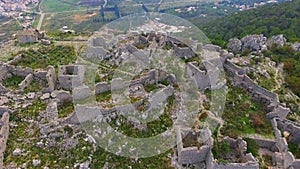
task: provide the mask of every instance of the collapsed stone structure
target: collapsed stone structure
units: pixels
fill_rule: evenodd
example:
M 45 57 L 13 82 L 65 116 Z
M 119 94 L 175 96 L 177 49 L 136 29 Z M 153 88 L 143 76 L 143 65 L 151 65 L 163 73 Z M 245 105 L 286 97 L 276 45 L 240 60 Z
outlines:
M 29 43 L 36 43 L 38 42 L 45 37 L 45 34 L 42 32 L 41 34 L 38 30 L 30 29 L 29 30 L 25 30 L 16 35 L 16 38 L 20 44 Z
M 23 90 L 30 85 L 33 80 L 42 81 L 44 81 L 47 85 L 43 92 L 50 92 L 54 90 L 56 82 L 56 79 L 54 67 L 50 66 L 49 65 L 48 70 L 44 70 L 34 71 L 33 69 L 29 68 L 23 68 L 19 66 L 15 66 L 5 63 L 0 63 L 0 82 L 1 82 L 7 78 L 11 77 L 12 76 L 18 76 L 24 78 L 24 79 L 19 85 L 19 90 Z M 0 83 L 0 92 L 2 91 L 6 91 L 5 87 Z
M 40 32 L 39 30 L 35 29 L 28 29 L 24 30 L 15 35 L 15 37 L 19 44 L 33 43 L 37 43 L 39 42 L 44 45 L 50 45 L 51 43 L 51 41 L 46 39 L 45 34 L 45 32 Z

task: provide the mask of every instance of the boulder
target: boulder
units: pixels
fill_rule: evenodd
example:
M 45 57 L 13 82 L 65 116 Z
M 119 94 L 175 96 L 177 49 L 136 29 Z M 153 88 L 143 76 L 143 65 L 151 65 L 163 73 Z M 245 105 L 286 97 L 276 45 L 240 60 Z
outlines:
M 22 150 L 18 148 L 13 151 L 13 156 L 20 156 L 22 154 Z
M 267 46 L 270 47 L 275 44 L 281 46 L 283 46 L 287 41 L 285 37 L 281 34 L 281 35 L 272 36 L 267 42 Z
M 227 49 L 232 52 L 236 53 L 241 52 L 242 48 L 242 44 L 241 40 L 240 40 L 236 38 L 231 38 L 233 39 L 230 39 L 227 45 Z
M 262 35 L 249 35 L 241 39 L 242 45 L 242 51 L 246 50 L 247 49 L 251 51 L 257 51 L 257 52 L 265 49 L 266 48 L 266 44 L 267 38 L 265 37 L 261 34 Z
M 295 42 L 297 43 L 292 44 L 292 48 L 296 51 L 299 52 L 300 50 L 300 42 Z

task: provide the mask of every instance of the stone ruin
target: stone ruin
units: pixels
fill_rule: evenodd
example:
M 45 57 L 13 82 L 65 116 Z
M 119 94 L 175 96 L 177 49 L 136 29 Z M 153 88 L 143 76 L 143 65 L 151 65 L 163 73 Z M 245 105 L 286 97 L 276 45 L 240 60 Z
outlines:
M 82 85 L 84 80 L 85 70 L 84 66 L 78 65 L 67 65 L 63 66 L 59 66 L 58 79 L 59 83 L 61 88 L 66 90 L 70 90 L 74 88 L 78 87 Z
M 130 82 L 126 82 L 121 79 L 113 79 L 118 85 L 112 85 L 106 82 L 97 83 L 94 87 L 95 91 L 91 91 L 84 83 L 85 69 L 83 65 L 68 65 L 60 66 L 58 74 L 56 75 L 54 67 L 49 66 L 46 71 L 40 71 L 36 72 L 29 68 L 23 68 L 1 63 L 0 66 L 0 82 L 13 75 L 20 76 L 25 79 L 20 83 L 19 88 L 21 90 L 27 87 L 31 83 L 33 79 L 44 80 L 47 84 L 47 88 L 42 92 L 48 93 L 53 100 L 47 106 L 47 116 L 48 121 L 53 122 L 57 121 L 62 124 L 78 124 L 76 113 L 81 113 L 85 115 L 83 120 L 89 120 L 98 116 L 100 111 L 105 116 L 114 114 L 119 110 L 123 110 L 127 112 L 132 110 L 130 106 L 126 105 L 110 108 L 104 108 L 84 106 L 77 106 L 75 112 L 68 117 L 57 120 L 57 106 L 61 105 L 65 103 L 86 98 L 93 94 L 99 94 L 108 91 L 120 89 L 125 86 L 129 86 L 132 93 L 137 95 L 141 92 L 145 92 L 142 86 L 145 84 L 156 84 L 162 81 L 166 80 L 171 83 L 176 83 L 175 77 L 159 70 L 151 70 L 141 76 L 141 77 Z M 221 57 L 224 68 L 233 80 L 234 85 L 238 86 L 249 92 L 252 97 L 266 104 L 269 112 L 266 116 L 271 120 L 275 135 L 275 140 L 265 140 L 253 138 L 259 146 L 273 152 L 272 159 L 275 166 L 290 169 L 295 169 L 300 168 L 300 160 L 294 158 L 293 154 L 288 151 L 287 139 L 283 137 L 281 133 L 285 132 L 289 133 L 288 140 L 299 145 L 300 141 L 300 125 L 286 119 L 290 110 L 280 103 L 277 94 L 263 88 L 258 85 L 247 75 L 245 70 L 232 63 L 229 59 L 234 56 L 217 46 L 207 44 L 206 49 L 210 48 L 217 51 Z M 213 140 L 209 129 L 204 129 L 194 133 L 186 129 L 179 129 L 177 136 L 177 156 L 179 165 L 187 165 L 199 163 L 208 169 L 224 169 L 259 168 L 257 161 L 253 160 L 252 154 L 245 154 L 245 142 L 240 139 L 236 140 L 228 139 L 237 148 L 243 160 L 239 163 L 220 164 L 216 163 L 212 154 L 211 149 L 213 145 Z M 211 87 L 212 82 L 209 75 L 218 73 L 218 69 L 210 69 L 208 71 L 196 63 L 188 63 L 188 73 L 193 76 L 198 86 L 199 90 L 204 90 Z M 201 138 L 202 142 L 199 147 L 195 146 L 185 146 L 182 141 L 184 135 L 197 136 Z M 0 132 L 5 134 L 3 143 L 6 143 L 8 132 L 8 116 L 7 109 L 0 106 L 0 110 L 3 114 L 2 118 L 3 126 Z M 147 42 L 142 38 L 151 39 L 159 38 L 159 37 L 148 35 L 148 37 L 139 38 L 139 41 L 135 41 L 135 45 Z M 178 44 L 173 48 L 177 50 L 180 46 L 175 40 L 171 44 L 164 40 L 165 45 L 171 45 Z M 0 84 L 0 92 L 5 93 L 6 89 Z M 127 47 L 134 51 L 138 48 L 132 45 Z M 179 54 L 184 57 L 192 55 L 187 55 L 190 51 Z M 140 101 L 133 104 L 135 108 L 142 104 Z M 267 41 L 259 36 L 262 42 Z M 0 151 L 5 147 L 0 145 Z M 240 43 L 246 43 L 246 39 Z M 169 90 L 168 87 L 162 90 Z M 236 44 L 241 44 L 236 40 Z
M 290 121 L 286 119 L 289 112 L 290 114 L 290 109 L 281 104 L 279 100 L 278 95 L 266 89 L 261 87 L 250 78 L 246 73 L 246 71 L 239 67 L 234 64 L 227 59 L 224 65 L 225 69 L 233 79 L 234 85 L 241 87 L 249 93 L 255 99 L 266 104 L 269 113 L 265 115 L 271 120 L 271 121 L 275 135 L 275 140 L 273 141 L 254 139 L 258 144 L 262 148 L 266 148 L 274 153 L 273 157 L 272 155 L 273 164 L 281 168 L 290 169 L 295 168 L 300 168 L 300 160 L 294 158 L 294 156 L 288 150 L 288 146 L 286 138 L 282 137 L 282 132 L 289 132 L 289 140 L 294 143 L 300 145 L 300 129 L 299 124 Z
M 56 84 L 56 80 L 54 67 L 50 66 L 49 66 L 47 71 L 42 70 L 36 71 L 30 68 L 23 68 L 19 66 L 15 66 L 5 63 L 0 63 L 0 82 L 12 76 L 18 76 L 24 78 L 24 79 L 19 85 L 19 90 L 22 91 L 27 87 L 30 85 L 33 80 L 42 81 L 46 82 L 46 83 L 48 87 L 43 90 L 43 92 L 50 92 L 54 90 L 54 85 Z M 0 94 L 2 91 L 2 93 L 7 91 L 4 86 L 3 87 L 1 82 L 0 84 Z
M 45 34 L 44 32 L 41 32 L 36 29 L 27 29 L 25 30 L 24 30 L 15 35 L 15 37 L 19 44 L 34 43 L 41 42 L 41 44 L 48 45 L 52 44 L 51 43 L 50 41 L 46 39 Z
M 9 114 L 10 113 L 6 112 L 2 115 L 2 117 L 0 121 L 0 128 L 1 126 L 0 133 L 0 168 L 4 168 L 3 160 L 4 156 L 4 154 L 6 147 L 6 143 L 8 139 L 9 131 Z
M 217 169 L 243 169 L 241 168 L 258 169 L 259 167 L 258 163 L 255 159 L 251 153 L 246 154 L 247 146 L 246 142 L 240 138 L 236 140 L 229 138 L 224 138 L 234 150 L 235 149 L 240 158 L 240 163 L 219 164 L 215 161 L 211 150 L 213 146 L 213 140 L 210 129 L 206 128 L 198 131 L 193 131 L 190 129 L 185 129 L 179 128 L 176 135 L 177 137 L 177 152 L 178 158 L 177 160 L 179 165 L 178 168 L 181 168 L 181 166 L 186 166 L 193 165 L 198 167 L 196 168 Z

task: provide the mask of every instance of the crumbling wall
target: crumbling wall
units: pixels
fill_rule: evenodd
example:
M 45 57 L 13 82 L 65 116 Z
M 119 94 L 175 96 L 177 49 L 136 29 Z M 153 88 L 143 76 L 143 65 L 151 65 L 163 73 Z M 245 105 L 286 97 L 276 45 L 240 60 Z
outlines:
M 235 85 L 241 87 L 249 92 L 252 96 L 260 101 L 265 103 L 268 107 L 268 112 L 267 116 L 271 121 L 273 128 L 276 141 L 272 142 L 265 140 L 254 139 L 258 144 L 262 148 L 266 148 L 276 153 L 272 159 L 274 163 L 275 163 L 277 167 L 285 168 L 294 167 L 299 167 L 300 162 L 294 158 L 293 154 L 288 151 L 288 144 L 285 138 L 282 136 L 281 131 L 285 131 L 290 133 L 289 138 L 290 141 L 299 144 L 300 142 L 300 125 L 296 123 L 290 121 L 286 119 L 289 112 L 290 114 L 290 109 L 285 107 L 280 104 L 279 100 L 278 95 L 259 86 L 250 78 L 246 75 L 245 71 L 240 68 L 232 63 L 230 61 L 226 60 L 224 67 L 226 71 L 230 74 L 233 79 Z
M 213 169 L 259 169 L 259 164 L 256 162 L 250 162 L 246 163 L 238 163 L 222 164 L 215 164 Z
M 296 144 L 300 144 L 300 125 L 292 122 L 288 120 L 284 119 L 286 120 L 281 120 L 277 119 L 278 127 L 280 130 L 289 132 L 290 135 L 289 136 L 290 141 Z
M 30 74 L 25 77 L 25 78 L 19 85 L 20 90 L 22 91 L 31 84 L 31 83 L 34 79 L 34 78 L 33 74 Z
M 52 66 L 48 66 L 47 71 L 46 78 L 48 85 L 48 87 L 47 92 L 51 92 L 55 90 L 56 84 L 56 77 L 55 68 Z
M 6 144 L 8 139 L 9 131 L 9 113 L 7 112 L 5 112 L 2 116 L 1 120 L 2 124 L 0 131 L 0 137 L 1 135 L 0 140 L 0 168 L 4 168 L 3 160 L 4 156 L 5 148 L 6 150 Z
M 0 66 L 0 82 L 7 78 L 9 72 L 8 71 L 6 66 Z
M 83 85 L 84 77 L 85 73 L 85 69 L 83 65 L 61 65 L 63 66 L 59 66 L 58 78 L 61 88 L 67 90 L 71 90 L 75 87 L 77 87 Z

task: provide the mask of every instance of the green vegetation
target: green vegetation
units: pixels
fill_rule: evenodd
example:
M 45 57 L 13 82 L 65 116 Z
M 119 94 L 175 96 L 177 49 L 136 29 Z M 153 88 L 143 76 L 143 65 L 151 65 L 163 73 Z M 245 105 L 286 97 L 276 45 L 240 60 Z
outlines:
M 111 91 L 107 91 L 99 94 L 96 94 L 96 101 L 99 102 L 103 102 L 108 101 L 112 99 L 112 95 Z
M 295 1 L 277 4 L 267 5 L 259 8 L 241 12 L 237 13 L 225 18 L 216 19 L 204 24 L 200 23 L 197 23 L 197 20 L 193 22 L 203 30 L 213 43 L 220 45 L 224 47 L 227 41 L 231 38 L 236 37 L 240 38 L 250 34 L 263 34 L 268 37 L 279 34 L 283 34 L 287 37 L 288 41 L 300 41 L 300 33 L 298 29 L 300 22 L 299 18 L 300 16 L 300 9 L 299 11 L 300 1 L 298 0 L 293 0 Z
M 43 88 L 46 87 L 46 82 L 41 80 L 38 80 L 34 79 L 29 86 L 24 89 L 24 93 L 37 92 L 42 91 Z
M 7 40 L 9 38 L 11 38 L 12 34 L 17 33 L 17 31 L 21 31 L 22 30 L 22 26 L 19 24 L 17 20 L 9 18 L 2 16 L 0 18 L 0 41 Z
M 258 154 L 259 146 L 253 139 L 249 138 L 244 138 L 244 139 L 247 143 L 247 153 L 253 153 L 251 154 L 255 157 L 258 157 Z
M 19 76 L 13 75 L 11 77 L 7 78 L 3 81 L 3 86 L 7 88 L 14 89 L 12 90 L 18 89 L 19 86 L 18 86 L 24 79 L 24 78 Z
M 46 31 L 49 33 L 53 32 L 57 34 L 58 31 L 64 26 L 68 26 L 69 29 L 74 30 L 75 30 L 75 32 L 83 33 L 87 33 L 99 30 L 104 24 L 108 23 L 108 21 L 96 22 L 95 23 L 94 19 L 99 17 L 99 15 L 98 10 L 93 10 L 91 14 L 84 10 L 82 11 L 74 11 L 59 13 L 45 14 L 45 16 L 41 29 Z M 115 16 L 106 15 L 106 19 L 110 20 Z
M 230 147 L 228 142 L 224 140 L 223 140 L 220 142 L 219 142 L 216 140 L 214 140 L 214 144 L 212 150 L 213 155 L 216 160 L 217 158 L 218 163 L 229 163 L 230 158 L 227 158 L 228 154 L 229 154 L 233 151 Z
M 292 152 L 295 158 L 298 159 L 300 158 L 300 148 L 297 146 L 299 145 L 291 142 L 288 143 L 288 148 L 290 152 Z
M 126 168 L 141 169 L 145 168 L 154 169 L 172 169 L 171 165 L 171 161 L 169 157 L 168 158 L 168 154 L 172 154 L 173 152 L 174 151 L 170 150 L 162 154 L 153 157 L 137 159 L 137 160 L 115 155 L 111 153 L 105 152 L 105 150 L 100 147 L 97 147 L 97 149 L 93 154 L 93 158 L 92 163 L 90 167 L 93 169 L 98 169 L 101 165 L 101 167 L 105 165 L 106 161 L 108 165 L 107 168 L 122 169 Z
M 71 102 L 63 104 L 58 107 L 58 116 L 59 118 L 63 118 L 68 116 L 74 112 L 74 106 L 73 102 Z
M 155 90 L 159 88 L 158 87 L 157 84 L 145 84 L 144 87 L 146 92 L 150 92 Z
M 272 159 L 272 157 L 271 156 L 263 155 L 257 159 L 259 159 L 259 165 L 261 169 L 269 169 L 270 166 L 273 166 Z
M 173 121 L 171 117 L 171 111 L 176 105 L 174 104 L 175 96 L 170 96 L 167 100 L 167 105 L 162 115 L 160 115 L 158 119 L 150 122 L 146 124 L 146 127 L 144 131 L 138 129 L 134 127 L 134 125 L 127 121 L 126 117 L 121 116 L 117 118 L 112 120 L 112 122 L 110 122 L 110 125 L 115 128 L 119 127 L 118 126 L 116 122 L 117 122 L 117 119 L 121 124 L 121 125 L 118 130 L 122 132 L 126 135 L 132 137 L 141 138 L 145 138 L 158 135 L 159 134 L 164 132 L 169 129 L 173 125 Z
M 84 9 L 84 7 L 80 7 L 79 5 L 75 4 L 81 1 L 79 0 L 43 0 L 41 6 L 41 8 L 42 12 L 46 13 L 53 12 L 61 12 L 66 11 L 77 10 Z
M 300 80 L 299 82 L 300 74 L 300 54 L 299 52 L 295 52 L 290 46 L 284 46 L 282 47 L 274 45 L 271 49 L 271 50 L 265 52 L 264 55 L 271 58 L 273 60 L 278 64 L 280 63 L 284 63 L 285 78 L 286 84 L 285 88 L 286 87 L 290 88 L 296 95 L 300 96 Z
M 72 46 L 52 45 L 50 46 L 42 46 L 36 50 L 32 49 L 21 51 L 16 54 L 16 56 L 22 55 L 22 59 L 18 62 L 13 64 L 24 67 L 29 67 L 35 69 L 46 69 L 48 65 L 52 65 L 56 68 L 60 65 L 64 65 L 73 63 L 75 62 L 77 58 L 74 47 Z
M 26 162 L 28 168 L 34 168 L 32 164 L 32 159 L 41 159 L 41 164 L 37 167 L 42 168 L 41 166 L 45 166 L 59 168 L 63 168 L 68 165 L 69 166 L 73 166 L 77 162 L 85 162 L 92 151 L 92 146 L 88 143 L 83 140 L 83 136 L 78 136 L 78 140 L 79 142 L 76 147 L 71 148 L 67 151 L 62 148 L 64 146 L 42 147 L 38 147 L 36 144 L 42 140 L 41 135 L 39 129 L 39 124 L 30 122 L 29 120 L 36 119 L 40 111 L 45 111 L 46 107 L 46 103 L 39 101 L 35 101 L 32 105 L 15 113 L 11 114 L 10 121 L 11 123 L 16 124 L 11 129 L 9 136 L 6 150 L 4 154 L 4 164 L 9 164 L 14 163 L 20 166 Z M 21 149 L 26 155 L 17 156 L 13 156 L 12 152 L 17 148 Z M 71 138 L 72 132 L 70 128 L 65 127 L 63 132 L 67 132 Z
M 266 117 L 267 112 L 265 109 L 265 105 L 259 102 L 254 100 L 249 96 L 247 92 L 240 88 L 229 85 L 229 89 L 227 95 L 225 109 L 222 115 L 222 117 L 225 123 L 220 132 L 224 135 L 236 138 L 237 136 L 256 133 L 261 135 L 268 136 L 272 135 L 271 130 L 272 132 L 272 126 L 270 122 Z

